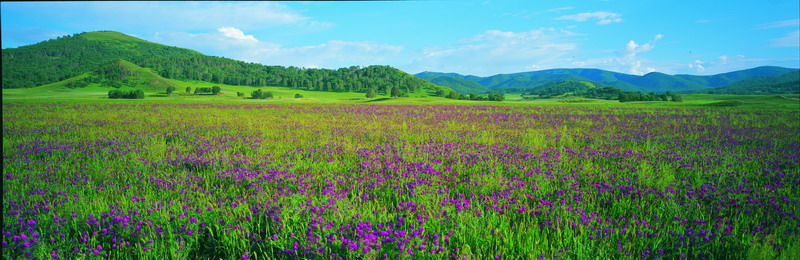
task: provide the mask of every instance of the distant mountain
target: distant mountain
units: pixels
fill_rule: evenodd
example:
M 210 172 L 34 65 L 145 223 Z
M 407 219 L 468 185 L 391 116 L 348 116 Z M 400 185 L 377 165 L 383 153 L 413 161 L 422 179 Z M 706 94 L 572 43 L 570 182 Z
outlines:
M 721 94 L 746 94 L 751 95 L 774 94 L 800 94 L 800 71 L 794 71 L 775 76 L 763 76 L 751 77 L 747 79 L 733 83 L 723 87 L 711 89 L 703 92 L 707 92 Z
M 94 71 L 111 68 L 136 71 L 143 68 L 157 76 L 177 80 L 193 80 L 232 85 L 253 86 L 277 86 L 320 91 L 343 92 L 365 92 L 372 87 L 377 94 L 388 95 L 395 86 L 403 96 L 427 96 L 434 95 L 441 90 L 448 90 L 389 66 L 348 67 L 335 70 L 329 69 L 308 69 L 292 67 L 270 66 L 205 55 L 196 51 L 153 43 L 114 31 L 100 31 L 61 37 L 31 45 L 2 50 L 2 88 L 29 88 L 64 81 L 74 82 L 70 87 L 76 87 L 85 83 L 116 87 L 117 83 L 126 86 L 150 86 L 139 80 L 108 80 L 115 77 L 100 79 Z
M 492 90 L 504 90 L 508 92 L 527 92 L 540 86 L 550 83 L 568 81 L 581 81 L 592 82 L 611 86 L 626 91 L 657 92 L 664 92 L 668 91 L 679 92 L 695 91 L 724 86 L 754 77 L 769 77 L 799 70 L 795 69 L 767 66 L 707 76 L 683 75 L 671 75 L 655 72 L 640 76 L 595 69 L 555 69 L 509 74 L 500 74 L 488 77 L 469 76 L 449 73 L 424 72 L 425 76 L 436 75 L 440 77 L 448 77 L 466 79 L 475 82 Z M 450 86 L 445 80 L 438 79 L 442 86 Z
M 485 93 L 492 90 L 476 82 L 468 80 L 462 77 L 458 77 L 457 74 L 452 73 L 447 75 L 439 75 L 435 73 L 427 73 L 423 72 L 416 75 L 415 76 L 428 81 L 434 84 L 441 86 L 446 86 L 460 93 L 468 94 L 471 93 Z

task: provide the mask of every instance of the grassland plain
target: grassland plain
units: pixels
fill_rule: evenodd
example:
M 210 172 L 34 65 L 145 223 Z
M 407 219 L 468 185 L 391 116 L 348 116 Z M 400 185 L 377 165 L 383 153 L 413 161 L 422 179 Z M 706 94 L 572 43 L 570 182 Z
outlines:
M 96 96 L 41 99 L 20 90 L 3 90 L 3 258 L 155 258 L 348 259 L 397 258 L 450 259 L 621 258 L 800 259 L 800 185 L 800 133 L 798 101 L 775 96 L 688 96 L 684 104 L 544 101 L 474 102 L 438 98 L 360 99 L 355 94 L 291 91 L 274 100 L 248 100 L 235 97 L 236 88 L 223 85 L 223 96 L 151 96 L 143 100 L 107 100 L 98 88 Z M 725 99 L 743 102 L 737 107 L 707 106 Z M 297 92 L 309 98 L 288 99 Z

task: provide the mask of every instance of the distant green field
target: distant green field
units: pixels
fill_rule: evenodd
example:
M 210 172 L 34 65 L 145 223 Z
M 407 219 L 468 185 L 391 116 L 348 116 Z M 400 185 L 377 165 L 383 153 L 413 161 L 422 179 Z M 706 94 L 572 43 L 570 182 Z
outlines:
M 365 93 L 351 92 L 334 92 L 312 91 L 282 87 L 263 87 L 237 86 L 197 81 L 181 81 L 158 77 L 158 79 L 176 87 L 176 91 L 168 97 L 165 93 L 165 87 L 145 87 L 146 98 L 142 100 L 112 100 L 107 98 L 108 91 L 116 88 L 93 85 L 85 88 L 73 89 L 66 88 L 62 82 L 29 89 L 2 89 L 2 102 L 56 102 L 99 103 L 114 102 L 133 103 L 137 102 L 152 103 L 259 103 L 305 103 L 382 104 L 449 104 L 472 105 L 551 106 L 627 107 L 703 108 L 722 108 L 710 104 L 722 101 L 738 101 L 742 104 L 735 107 L 750 109 L 800 109 L 800 94 L 774 95 L 741 95 L 695 94 L 684 95 L 684 102 L 631 102 L 621 103 L 615 100 L 603 100 L 585 99 L 580 102 L 569 102 L 574 98 L 558 98 L 527 100 L 522 98 L 520 94 L 507 94 L 504 102 L 457 100 L 431 96 L 425 97 L 391 98 L 383 94 L 371 99 L 365 98 Z M 185 94 L 185 88 L 211 87 L 220 85 L 222 93 L 216 96 Z M 263 100 L 249 99 L 251 92 L 258 89 L 273 92 L 274 98 Z M 245 93 L 245 97 L 238 97 L 237 92 Z M 136 88 L 122 87 L 121 90 L 132 90 Z M 304 98 L 294 98 L 295 94 L 300 94 Z

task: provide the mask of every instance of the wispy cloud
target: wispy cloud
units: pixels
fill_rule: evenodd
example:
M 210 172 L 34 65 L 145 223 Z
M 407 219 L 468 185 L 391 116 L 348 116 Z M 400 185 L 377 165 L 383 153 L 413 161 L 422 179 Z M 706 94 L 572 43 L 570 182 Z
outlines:
M 573 32 L 552 28 L 542 28 L 529 31 L 521 32 L 490 30 L 460 41 L 455 44 L 447 46 L 432 46 L 423 49 L 420 58 L 414 60 L 410 67 L 419 71 L 456 71 L 476 75 L 489 75 L 530 70 L 538 68 L 560 66 L 564 61 L 563 57 L 577 49 L 577 45 L 571 38 L 580 35 Z
M 596 12 L 588 12 L 571 15 L 567 15 L 556 18 L 556 20 L 572 20 L 576 21 L 581 22 L 587 21 L 591 19 L 593 20 L 597 20 L 597 24 L 603 25 L 615 22 L 620 22 L 623 20 L 620 14 L 611 12 L 603 11 L 598 11 Z
M 800 27 L 800 19 L 791 19 L 789 20 L 785 20 L 768 23 L 762 24 L 756 27 L 759 29 L 768 29 L 786 27 Z
M 800 30 L 796 31 L 795 31 L 787 33 L 784 37 L 773 39 L 771 41 L 770 47 L 800 47 Z
M 574 7 L 569 6 L 567 7 L 562 7 L 550 9 L 545 12 L 557 12 L 561 11 L 574 9 Z
M 215 32 L 199 33 L 195 34 L 183 32 L 163 32 L 156 35 L 152 40 L 163 44 L 174 45 L 199 50 L 234 59 L 270 65 L 292 66 L 312 68 L 337 68 L 355 65 L 364 65 L 385 64 L 389 61 L 398 58 L 404 48 L 400 46 L 370 42 L 358 42 L 335 40 L 331 40 L 321 44 L 308 46 L 286 47 L 276 43 L 261 41 L 237 28 L 228 26 L 219 28 Z
M 96 17 L 91 20 L 101 20 L 109 22 L 105 25 L 114 28 L 143 27 L 157 31 L 166 28 L 185 31 L 202 30 L 224 26 L 230 26 L 246 30 L 251 30 L 291 25 L 292 26 L 316 27 L 323 28 L 329 27 L 331 24 L 314 20 L 281 3 L 270 2 L 156 2 L 93 2 L 80 5 L 63 4 L 66 6 L 86 8 L 84 12 Z M 127 19 L 113 19 L 109 16 L 119 17 L 123 15 Z

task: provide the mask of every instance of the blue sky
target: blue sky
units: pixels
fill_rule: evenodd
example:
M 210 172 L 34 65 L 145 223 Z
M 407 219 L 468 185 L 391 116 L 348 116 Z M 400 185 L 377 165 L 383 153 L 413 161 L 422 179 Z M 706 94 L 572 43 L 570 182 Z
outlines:
M 1 2 L 2 48 L 11 48 L 35 43 L 62 35 L 101 30 L 115 30 L 153 42 L 198 50 L 204 54 L 272 65 L 307 67 L 336 68 L 354 65 L 390 65 L 411 73 L 426 71 L 451 72 L 481 76 L 556 68 L 597 68 L 632 74 L 643 74 L 653 71 L 671 74 L 692 74 L 707 75 L 767 65 L 797 68 L 800 64 L 800 6 L 797 0 L 669 1 L 626 1 L 488 0 L 450 1 L 308 2 Z

